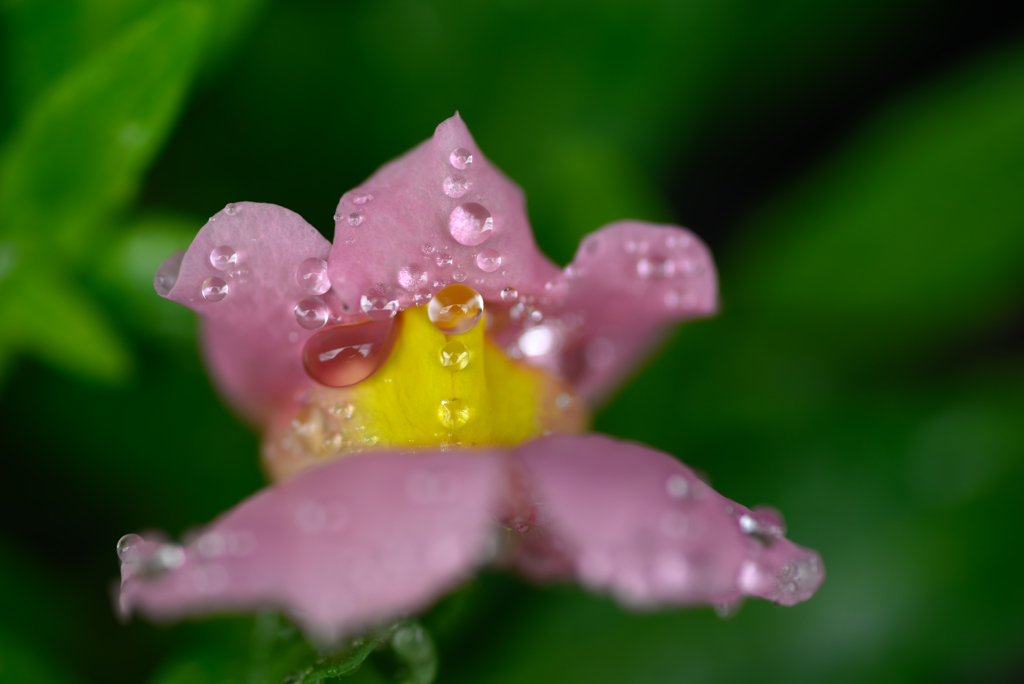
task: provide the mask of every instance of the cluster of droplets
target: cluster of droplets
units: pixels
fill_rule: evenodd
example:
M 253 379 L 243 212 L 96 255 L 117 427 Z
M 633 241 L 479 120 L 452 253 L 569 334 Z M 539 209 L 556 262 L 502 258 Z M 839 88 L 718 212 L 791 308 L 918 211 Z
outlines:
M 663 281 L 671 283 L 703 273 L 705 267 L 702 261 L 690 249 L 696 243 L 689 235 L 672 232 L 661 241 L 635 240 L 627 240 L 623 246 L 625 253 L 636 256 L 635 267 L 637 277 L 643 281 Z M 696 294 L 682 286 L 671 285 L 662 291 L 662 302 L 667 309 L 683 309 L 692 307 L 696 302 Z

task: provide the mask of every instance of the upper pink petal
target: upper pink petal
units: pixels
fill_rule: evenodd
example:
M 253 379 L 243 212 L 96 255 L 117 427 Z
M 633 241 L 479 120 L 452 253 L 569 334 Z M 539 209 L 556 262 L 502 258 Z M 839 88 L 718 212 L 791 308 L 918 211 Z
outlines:
M 718 307 L 718 281 L 714 262 L 706 245 L 692 233 L 677 226 L 653 224 L 629 220 L 610 224 L 584 238 L 571 264 L 559 276 L 546 284 L 545 296 L 536 301 L 523 300 L 509 311 L 512 324 L 496 334 L 509 352 L 570 381 L 591 401 L 598 401 L 642 361 L 668 324 L 713 314 Z
M 498 301 L 501 289 L 512 286 L 524 293 L 542 294 L 545 283 L 558 274 L 558 269 L 538 251 L 527 219 L 523 192 L 485 158 L 458 114 L 438 125 L 433 137 L 381 168 L 357 188 L 344 194 L 337 208 L 335 238 L 330 257 L 330 277 L 341 298 L 353 305 L 361 304 L 364 296 L 390 298 L 403 308 L 425 301 L 444 284 L 463 282 L 479 291 L 486 299 Z M 485 258 L 496 255 L 501 263 L 496 266 Z
M 302 366 L 301 351 L 305 340 L 313 333 L 298 324 L 295 311 L 297 303 L 312 294 L 300 286 L 296 271 L 306 259 L 327 259 L 331 244 L 297 214 L 277 205 L 243 202 L 229 205 L 213 217 L 199 232 L 184 255 L 173 255 L 158 272 L 155 285 L 161 295 L 185 305 L 204 316 L 203 340 L 209 367 L 217 384 L 234 406 L 253 421 L 264 422 L 277 404 L 310 383 Z
M 769 511 L 752 511 L 719 495 L 673 457 L 643 446 L 596 435 L 548 437 L 520 447 L 516 453 L 538 498 L 537 525 L 548 530 L 552 544 L 585 586 L 609 591 L 627 605 L 644 606 L 706 602 L 728 604 L 745 595 L 762 597 L 787 606 L 808 599 L 824 580 L 824 568 L 818 553 L 795 545 L 784 538 L 780 519 Z
M 137 609 L 155 618 L 173 618 L 191 614 L 270 607 L 288 610 L 312 637 L 324 643 L 364 627 L 423 608 L 474 570 L 492 549 L 493 512 L 501 495 L 501 460 L 483 452 L 381 453 L 336 461 L 258 493 L 210 525 L 161 576 L 147 578 L 146 574 L 159 559 L 160 545 L 143 543 L 123 553 L 121 607 L 126 612 Z

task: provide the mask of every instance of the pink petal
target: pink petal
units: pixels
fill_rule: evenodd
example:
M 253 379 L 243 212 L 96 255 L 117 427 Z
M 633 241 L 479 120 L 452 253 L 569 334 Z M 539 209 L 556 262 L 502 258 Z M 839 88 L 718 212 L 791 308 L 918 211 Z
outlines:
M 381 296 L 396 300 L 402 308 L 424 302 L 445 283 L 466 282 L 488 299 L 499 301 L 502 288 L 513 286 L 525 293 L 543 294 L 544 283 L 557 275 L 558 269 L 538 251 L 526 214 L 523 192 L 484 157 L 458 114 L 438 125 L 433 137 L 379 169 L 365 183 L 343 195 L 337 209 L 334 245 L 330 257 L 330 276 L 342 299 L 358 305 L 366 295 L 372 298 L 371 287 L 382 290 Z M 500 265 L 490 272 L 479 266 L 477 257 L 486 249 L 500 256 Z M 478 235 L 471 230 L 475 218 L 484 223 L 483 208 L 489 214 L 493 228 Z M 461 163 L 457 150 L 472 157 L 470 164 Z M 495 262 L 480 259 L 487 269 Z
M 742 595 L 762 597 L 787 606 L 810 598 L 824 579 L 824 569 L 817 552 L 796 546 L 781 536 L 781 523 L 768 512 L 753 512 L 717 494 L 675 458 L 643 446 L 596 435 L 548 437 L 522 446 L 516 451 L 538 496 L 537 525 L 548 528 L 553 548 L 568 560 L 569 567 L 586 587 L 609 591 L 629 606 L 648 607 L 661 604 L 732 603 Z M 535 566 L 532 557 L 527 569 Z
M 547 297 L 534 304 L 517 303 L 509 313 L 514 324 L 498 332 L 497 337 L 509 352 L 572 382 L 592 402 L 600 400 L 639 363 L 660 338 L 669 323 L 710 315 L 717 309 L 717 273 L 708 248 L 694 235 L 683 228 L 620 220 L 587 236 L 563 274 L 546 284 Z
M 158 620 L 225 610 L 250 610 L 262 607 L 287 609 L 315 639 L 326 643 L 354 630 L 424 608 L 486 559 L 493 537 L 492 513 L 501 494 L 501 460 L 486 452 L 379 453 L 336 461 L 258 493 L 213 523 L 181 553 L 171 551 L 170 569 L 155 579 L 146 577 L 147 562 L 152 564 L 154 549 L 139 544 L 139 554 L 121 554 L 124 561 L 120 602 L 125 613 L 136 609 Z
M 157 273 L 156 288 L 161 295 L 185 305 L 204 316 L 203 341 L 210 370 L 216 382 L 234 406 L 254 422 L 265 422 L 276 406 L 310 383 L 301 363 L 302 344 L 314 331 L 299 325 L 295 311 L 297 303 L 323 288 L 307 283 L 305 292 L 297 278 L 297 269 L 306 259 L 327 259 L 331 244 L 296 213 L 275 205 L 243 202 L 229 205 L 213 217 L 199 232 L 181 260 L 180 254 L 169 258 Z

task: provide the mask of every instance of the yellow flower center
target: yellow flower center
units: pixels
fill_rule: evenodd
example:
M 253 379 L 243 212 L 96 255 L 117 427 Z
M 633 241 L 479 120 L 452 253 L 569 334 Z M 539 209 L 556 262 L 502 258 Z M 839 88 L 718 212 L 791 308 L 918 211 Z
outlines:
M 318 385 L 283 412 L 264 437 L 263 460 L 274 481 L 332 459 L 369 450 L 404 448 L 467 448 L 494 445 L 511 445 L 546 434 L 582 431 L 588 419 L 582 403 L 569 386 L 538 370 L 507 358 L 485 334 L 486 318 L 461 334 L 447 334 L 428 318 L 428 307 L 422 306 L 401 311 L 395 321 L 397 335 L 391 355 L 376 373 L 357 385 L 338 389 Z

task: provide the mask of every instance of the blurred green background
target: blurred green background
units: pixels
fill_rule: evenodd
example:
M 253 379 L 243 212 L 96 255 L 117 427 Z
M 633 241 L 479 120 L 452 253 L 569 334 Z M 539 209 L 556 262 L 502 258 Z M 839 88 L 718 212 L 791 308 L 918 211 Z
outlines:
M 276 683 L 303 655 L 267 643 L 265 624 L 248 617 L 160 627 L 139 620 L 120 625 L 110 605 L 118 567 L 113 544 L 125 532 L 158 527 L 174 535 L 208 520 L 261 486 L 256 437 L 219 402 L 197 356 L 193 316 L 152 291 L 154 268 L 229 201 L 253 200 L 289 206 L 330 237 L 337 198 L 459 109 L 488 157 L 525 188 L 538 241 L 552 259 L 565 263 L 583 234 L 625 216 L 684 223 L 710 242 L 720 266 L 724 307 L 719 318 L 687 325 L 596 417 L 596 428 L 664 448 L 707 473 L 720 493 L 749 505 L 772 504 L 786 513 L 792 539 L 823 552 L 829 578 L 814 600 L 788 610 L 752 600 L 728 620 L 706 608 L 635 615 L 570 586 L 539 589 L 502 574 L 483 574 L 423 617 L 441 652 L 439 682 L 1009 682 L 1024 679 L 1024 558 L 1020 503 L 1024 500 L 1024 5 L 988 1 L 848 0 L 339 1 L 1 0 L 0 207 L 0 682 Z M 384 669 L 370 663 L 352 679 L 385 682 Z

